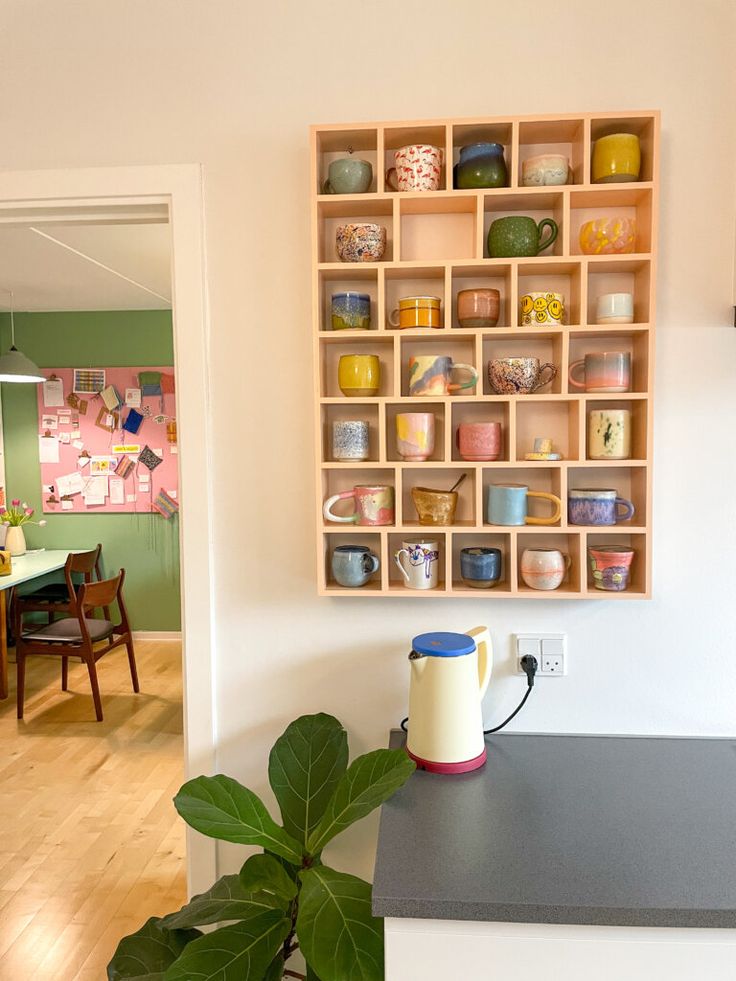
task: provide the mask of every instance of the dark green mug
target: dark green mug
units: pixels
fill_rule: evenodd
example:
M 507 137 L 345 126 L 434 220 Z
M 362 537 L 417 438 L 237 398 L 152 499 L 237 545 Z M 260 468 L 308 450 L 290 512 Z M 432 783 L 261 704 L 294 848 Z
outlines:
M 536 256 L 548 248 L 558 236 L 558 225 L 552 218 L 544 218 L 537 224 L 533 218 L 526 216 L 511 216 L 497 219 L 492 222 L 488 235 L 488 253 L 492 257 Z M 543 240 L 542 233 L 546 225 L 551 233 Z

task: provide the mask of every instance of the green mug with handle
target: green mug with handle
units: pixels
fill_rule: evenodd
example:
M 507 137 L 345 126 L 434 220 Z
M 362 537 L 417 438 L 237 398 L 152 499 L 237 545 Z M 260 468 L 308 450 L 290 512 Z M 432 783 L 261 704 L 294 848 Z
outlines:
M 558 234 L 558 225 L 552 218 L 544 218 L 538 223 L 530 216 L 509 216 L 496 219 L 491 224 L 488 235 L 488 250 L 490 257 L 532 257 L 541 253 L 554 243 Z M 545 227 L 549 229 L 549 235 L 542 237 Z

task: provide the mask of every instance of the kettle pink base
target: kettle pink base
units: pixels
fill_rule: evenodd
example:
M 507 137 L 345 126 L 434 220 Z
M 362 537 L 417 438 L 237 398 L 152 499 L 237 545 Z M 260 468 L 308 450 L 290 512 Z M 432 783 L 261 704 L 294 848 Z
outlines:
M 481 754 L 473 759 L 454 763 L 447 763 L 425 760 L 415 755 L 407 748 L 406 751 L 409 756 L 416 764 L 417 768 L 429 772 L 443 774 L 453 774 L 470 772 L 481 767 L 486 763 L 487 757 L 487 753 L 485 747 Z

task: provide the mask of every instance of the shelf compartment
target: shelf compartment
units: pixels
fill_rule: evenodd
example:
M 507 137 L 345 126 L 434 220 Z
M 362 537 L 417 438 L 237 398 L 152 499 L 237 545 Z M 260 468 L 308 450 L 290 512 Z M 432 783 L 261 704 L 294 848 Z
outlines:
M 447 189 L 448 185 L 447 176 L 447 126 L 443 124 L 420 124 L 409 126 L 386 126 L 383 132 L 383 143 L 384 149 L 383 170 L 379 177 L 382 189 L 388 192 L 401 194 L 413 192 L 394 192 L 385 181 L 385 176 L 389 169 L 395 167 L 395 151 L 405 146 L 427 144 L 437 147 L 442 151 L 442 162 L 440 184 L 439 190 Z M 437 192 L 417 192 L 424 194 L 431 194 Z
M 521 300 L 524 295 L 536 292 L 553 292 L 561 294 L 564 299 L 564 311 L 562 323 L 566 325 L 581 325 L 581 275 L 580 264 L 576 262 L 536 263 L 532 260 L 523 260 L 518 266 L 517 305 L 513 322 L 516 326 L 523 326 L 522 321 Z M 528 326 L 541 330 L 558 325 L 552 324 L 532 324 Z
M 389 461 L 402 461 L 397 448 L 396 416 L 401 413 L 412 412 L 422 412 L 433 413 L 435 417 L 435 441 L 434 450 L 429 460 L 423 462 L 411 462 L 412 466 L 428 467 L 433 462 L 442 462 L 445 458 L 446 437 L 445 426 L 445 404 L 441 402 L 422 401 L 421 404 L 388 402 L 385 409 L 386 417 L 386 456 Z
M 634 254 L 646 254 L 651 251 L 652 237 L 652 188 L 633 183 L 622 185 L 600 185 L 591 190 L 573 189 L 570 193 L 570 217 L 568 249 L 571 256 L 583 255 L 579 240 L 581 227 L 588 221 L 599 219 L 614 219 L 620 217 L 634 218 L 636 222 Z
M 340 358 L 344 355 L 378 355 L 380 360 L 381 376 L 378 397 L 391 397 L 395 395 L 394 380 L 394 356 L 393 339 L 385 336 L 379 338 L 372 332 L 360 331 L 343 338 L 342 332 L 336 332 L 334 339 L 330 338 L 328 343 L 321 344 L 320 355 L 320 390 L 323 397 L 342 397 L 352 401 L 354 397 L 344 396 L 338 384 L 338 367 Z
M 332 332 L 332 294 L 343 292 L 358 292 L 370 295 L 370 330 L 379 329 L 378 288 L 378 272 L 376 268 L 363 268 L 357 263 L 345 264 L 342 270 L 323 270 L 319 271 L 320 323 L 320 330 Z M 366 330 L 334 330 L 335 336 L 363 336 Z
M 380 458 L 380 437 L 379 408 L 377 402 L 362 402 L 352 399 L 345 403 L 333 403 L 321 405 L 321 438 L 322 454 L 321 458 L 323 462 L 336 462 L 333 453 L 333 425 L 337 422 L 359 420 L 368 422 L 369 430 L 369 460 L 364 462 L 378 462 Z M 365 465 L 360 461 L 350 462 L 354 465 Z
M 451 126 L 452 162 L 453 167 L 459 162 L 460 148 L 478 143 L 497 143 L 503 146 L 507 175 L 506 186 L 510 186 L 514 169 L 514 162 L 512 158 L 512 140 L 513 124 L 509 121 L 489 122 L 485 124 L 464 124 L 456 123 Z M 454 188 L 454 170 L 451 176 L 451 183 Z
M 631 428 L 631 451 L 629 459 L 634 460 L 647 460 L 648 414 L 648 403 L 646 398 L 633 398 L 627 393 L 622 396 L 598 394 L 591 394 L 584 397 L 584 404 L 581 410 L 585 412 L 585 428 L 586 436 L 585 455 L 588 460 L 588 444 L 589 412 L 593 410 L 616 409 L 628 409 L 631 414 L 630 418 Z M 611 460 L 611 464 L 619 464 L 627 461 Z
M 579 595 L 582 587 L 582 544 L 580 534 L 570 533 L 539 534 L 538 529 L 528 530 L 519 532 L 517 539 L 517 557 L 518 595 L 528 598 L 547 598 L 566 594 Z M 525 583 L 521 574 L 522 557 L 525 549 L 538 548 L 558 549 L 570 558 L 570 566 L 560 586 L 553 590 L 541 590 L 532 588 Z
M 397 310 L 400 299 L 412 296 L 437 296 L 441 303 L 440 323 L 442 327 L 447 326 L 447 315 L 445 293 L 445 267 L 441 265 L 433 266 L 429 265 L 403 269 L 394 267 L 385 269 L 385 299 L 384 326 L 386 330 L 399 331 L 403 333 L 416 330 L 418 328 L 406 328 L 402 330 L 391 324 L 389 318 L 393 310 Z
M 517 526 L 491 525 L 488 519 L 488 488 L 493 484 L 525 484 L 530 490 L 550 493 L 560 498 L 564 512 L 566 496 L 563 471 L 559 466 L 547 465 L 538 467 L 526 466 L 519 469 L 512 464 L 507 467 L 482 466 L 482 495 L 481 499 L 482 515 L 482 524 L 487 528 L 494 528 L 505 531 L 513 527 L 518 529 L 534 527 L 536 532 L 540 529 L 543 534 L 560 527 L 563 515 L 554 525 L 538 526 Z M 535 517 L 546 517 L 552 513 L 552 502 L 536 498 L 528 498 L 528 515 Z
M 476 515 L 476 469 L 473 464 L 467 464 L 467 477 L 457 490 L 458 499 L 454 523 L 447 526 L 436 526 L 420 525 L 417 510 L 411 495 L 412 488 L 421 487 L 439 490 L 449 490 L 463 471 L 463 468 L 454 468 L 449 471 L 441 467 L 433 468 L 424 463 L 402 469 L 402 489 L 401 508 L 398 519 L 403 527 L 414 530 L 422 528 L 427 534 L 435 527 L 441 530 L 448 527 L 474 526 L 480 522 Z
M 546 394 L 562 394 L 562 375 L 564 371 L 563 340 L 562 332 L 554 329 L 547 332 L 541 327 L 522 337 L 499 337 L 484 335 L 482 343 L 482 372 L 483 394 L 488 395 L 496 395 L 490 385 L 488 374 L 489 361 L 498 359 L 530 357 L 537 358 L 541 364 L 552 363 L 557 369 L 557 374 L 553 380 L 536 392 L 519 394 L 518 398 L 523 400 L 543 397 Z
M 587 313 L 586 324 L 598 326 L 602 329 L 609 325 L 597 324 L 596 310 L 598 298 L 604 294 L 624 292 L 632 293 L 634 300 L 634 324 L 648 324 L 654 312 L 650 308 L 651 286 L 651 262 L 646 259 L 631 259 L 625 256 L 615 257 L 603 256 L 588 263 Z
M 632 519 L 609 526 L 586 526 L 570 525 L 570 527 L 581 528 L 593 527 L 596 531 L 603 533 L 609 530 L 614 533 L 619 529 L 626 530 L 631 527 L 646 526 L 648 521 L 647 506 L 647 469 L 643 467 L 629 467 L 623 466 L 602 468 L 581 466 L 568 468 L 567 491 L 574 489 L 614 489 L 618 496 L 631 501 L 636 509 Z
M 587 533 L 585 546 L 586 588 L 590 596 L 603 599 L 610 598 L 634 598 L 648 595 L 649 560 L 647 538 L 646 534 L 623 533 L 612 528 L 611 532 L 599 531 Z M 589 547 L 616 545 L 634 548 L 634 556 L 631 563 L 628 588 L 622 591 L 612 591 L 600 590 L 596 588 L 588 552 Z
M 431 331 L 431 337 L 403 331 L 399 333 L 401 374 L 401 395 L 409 398 L 409 357 L 436 356 L 450 356 L 454 363 L 470 364 L 479 372 L 479 381 L 475 387 L 459 390 L 454 394 L 460 398 L 471 396 L 481 390 L 481 370 L 476 361 L 476 338 L 471 335 L 462 336 L 457 333 L 442 333 L 438 331 Z M 425 400 L 437 396 L 417 396 L 411 400 L 420 406 Z M 467 373 L 457 374 L 458 381 L 464 380 Z
M 368 160 L 373 167 L 373 180 L 368 193 L 377 191 L 380 172 L 377 155 L 378 143 L 378 131 L 375 126 L 338 129 L 320 130 L 316 131 L 317 179 L 318 183 L 314 193 L 320 195 L 328 175 L 329 164 L 334 160 L 343 158 L 350 155 L 350 151 L 358 158 Z
M 512 327 L 513 323 L 512 298 L 512 278 L 511 265 L 500 262 L 498 265 L 455 265 L 452 270 L 451 287 L 451 313 L 450 324 L 452 328 L 466 330 L 493 330 Z M 457 311 L 457 298 L 459 291 L 479 288 L 497 289 L 500 295 L 499 316 L 496 327 L 480 328 L 460 327 Z
M 388 485 L 395 489 L 395 509 L 398 505 L 397 474 L 393 468 L 383 468 L 359 463 L 354 466 L 336 469 L 324 467 L 321 472 L 322 497 L 319 504 L 323 530 L 341 534 L 350 533 L 354 530 L 376 533 L 380 527 L 393 527 L 391 526 L 373 526 L 333 522 L 325 519 L 322 513 L 324 502 L 331 496 L 350 490 L 359 485 Z M 346 516 L 352 513 L 354 509 L 350 500 L 337 502 L 333 510 L 339 516 Z
M 452 592 L 467 595 L 479 594 L 488 597 L 499 595 L 509 595 L 513 588 L 512 582 L 515 572 L 515 565 L 512 552 L 511 535 L 507 533 L 467 532 L 453 532 L 451 537 L 452 549 L 451 561 L 452 565 Z M 469 586 L 461 580 L 461 549 L 473 547 L 496 548 L 502 552 L 501 575 L 495 586 L 484 588 Z
M 459 463 L 468 462 L 463 460 L 458 449 L 457 441 L 458 428 L 461 423 L 498 422 L 501 426 L 501 450 L 499 461 L 489 461 L 501 463 L 509 461 L 511 437 L 510 422 L 510 401 L 484 402 L 457 401 L 451 404 L 452 430 L 450 436 L 451 459 Z
M 631 393 L 647 393 L 649 386 L 649 336 L 647 330 L 627 333 L 623 330 L 611 335 L 604 335 L 605 327 L 601 327 L 594 336 L 576 335 L 570 337 L 567 373 L 569 377 L 569 368 L 574 362 L 584 359 L 586 354 L 609 352 L 627 352 L 631 358 Z M 567 377 L 568 387 L 571 394 L 583 394 L 583 389 L 577 390 L 571 385 Z M 606 393 L 589 393 L 599 398 L 607 398 Z M 580 378 L 584 377 L 584 372 L 580 371 L 575 374 Z
M 516 423 L 515 427 L 516 443 L 516 460 L 531 463 L 535 466 L 544 467 L 547 461 L 524 461 L 525 454 L 533 451 L 535 437 L 548 437 L 552 439 L 554 452 L 559 452 L 565 461 L 581 459 L 579 439 L 580 427 L 579 400 L 573 396 L 569 401 L 546 401 L 542 398 L 525 400 L 520 399 L 516 401 Z
M 409 195 L 402 195 L 399 200 L 400 228 L 400 261 L 443 261 L 472 259 L 476 257 L 478 197 L 474 192 L 458 192 L 436 197 L 430 192 L 414 192 Z
M 558 224 L 558 234 L 554 243 L 542 253 L 542 257 L 560 256 L 564 254 L 565 231 L 563 218 L 564 212 L 564 192 L 552 188 L 542 190 L 526 189 L 509 194 L 489 193 L 483 196 L 483 235 L 482 244 L 484 257 L 490 257 L 487 244 L 489 230 L 493 221 L 499 218 L 510 216 L 528 216 L 538 223 L 544 218 L 551 218 Z M 545 228 L 542 233 L 546 238 L 550 231 Z M 536 257 L 520 257 L 531 260 Z
M 426 527 L 415 530 L 408 530 L 401 533 L 389 533 L 387 541 L 387 557 L 386 561 L 388 590 L 408 597 L 434 595 L 446 591 L 447 573 L 447 537 L 445 529 Z M 404 547 L 404 543 L 429 543 L 438 542 L 439 557 L 438 578 L 438 586 L 432 589 L 415 589 L 408 586 L 396 563 L 394 556 L 398 550 Z
M 640 141 L 641 155 L 641 163 L 639 180 L 643 182 L 652 181 L 656 172 L 655 148 L 656 124 L 655 114 L 649 115 L 644 114 L 635 116 L 594 117 L 591 120 L 591 140 L 593 144 L 599 138 L 616 133 L 630 133 L 638 136 Z M 592 183 L 592 170 L 588 176 Z M 593 147 L 591 145 L 591 169 Z M 595 185 L 604 188 L 605 184 Z M 635 185 L 637 182 L 628 182 Z
M 336 230 L 339 225 L 358 223 L 373 223 L 385 226 L 387 231 L 386 248 L 381 262 L 391 261 L 394 257 L 393 202 L 388 198 L 371 198 L 364 195 L 347 196 L 335 195 L 324 198 L 318 205 L 318 255 L 320 263 L 334 263 L 341 262 L 336 250 Z M 356 267 L 360 268 L 361 263 L 343 262 L 346 270 Z
M 546 120 L 522 120 L 519 124 L 519 143 L 517 181 L 518 186 L 522 188 L 522 164 L 531 157 L 547 154 L 560 154 L 568 158 L 572 171 L 572 184 L 582 184 L 587 179 L 584 170 L 584 154 L 585 128 L 583 119 L 550 119 Z
M 344 534 L 335 535 L 330 533 L 323 534 L 322 546 L 323 550 L 322 586 L 326 591 L 349 595 L 358 594 L 365 591 L 375 593 L 380 592 L 382 588 L 382 571 L 385 559 L 382 554 L 380 533 L 371 533 L 367 529 L 359 527 L 348 536 Z M 368 547 L 379 559 L 381 566 L 377 571 L 373 573 L 364 585 L 357 587 L 347 587 L 343 586 L 335 580 L 332 571 L 332 557 L 335 547 L 346 545 L 356 545 Z

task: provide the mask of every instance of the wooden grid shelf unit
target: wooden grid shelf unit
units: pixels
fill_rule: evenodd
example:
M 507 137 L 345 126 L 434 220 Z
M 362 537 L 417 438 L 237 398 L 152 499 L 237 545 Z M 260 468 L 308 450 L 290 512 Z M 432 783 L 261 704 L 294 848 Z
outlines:
M 652 410 L 660 118 L 657 111 L 625 112 L 312 126 L 313 329 L 315 375 L 318 592 L 326 596 L 385 596 L 619 600 L 651 596 Z M 515 482 L 558 495 L 562 501 L 562 518 L 555 526 L 494 526 L 485 521 L 485 490 L 491 482 Z M 534 258 L 488 258 L 486 239 L 492 219 L 513 213 L 556 219 L 560 231 L 550 253 Z M 323 500 L 358 483 L 390 483 L 395 489 L 396 525 L 384 527 L 333 524 L 322 519 Z M 477 367 L 479 385 L 455 396 L 410 398 L 407 385 L 407 362 L 411 354 L 442 354 Z M 396 147 L 420 141 L 443 147 L 445 163 L 439 191 L 394 192 L 383 181 Z M 580 393 L 568 385 L 568 365 L 592 351 L 628 350 L 632 357 L 632 391 L 620 394 Z M 503 143 L 510 186 L 496 189 L 452 190 L 452 168 L 461 146 L 484 140 Z M 640 139 L 643 165 L 637 182 L 594 184 L 590 180 L 592 147 L 597 137 L 616 132 L 634 132 Z M 586 458 L 586 421 L 589 408 L 629 408 L 632 414 L 632 458 L 600 462 Z M 486 375 L 491 357 L 532 356 L 559 366 L 555 381 L 537 394 L 508 396 L 493 394 Z M 636 506 L 635 518 L 608 528 L 567 524 L 568 488 L 613 487 Z M 636 252 L 622 255 L 582 255 L 578 240 L 580 226 L 590 219 L 617 215 L 636 216 Z M 392 556 L 407 536 L 440 541 L 440 586 L 431 590 L 406 589 Z M 335 226 L 354 221 L 376 221 L 387 227 L 387 249 L 381 262 L 341 263 L 335 251 Z M 422 463 L 403 462 L 396 451 L 394 417 L 400 411 L 434 411 L 437 420 L 434 458 Z M 628 545 L 636 549 L 629 588 L 621 593 L 595 590 L 587 558 L 589 545 Z M 569 574 L 557 590 L 528 589 L 519 572 L 520 552 L 536 545 L 558 547 L 572 558 Z M 469 475 L 460 489 L 456 524 L 444 527 L 420 526 L 410 495 L 412 485 L 448 488 L 463 470 Z M 502 459 L 488 463 L 463 462 L 455 448 L 455 430 L 461 420 L 502 422 Z M 347 542 L 369 546 L 380 558 L 381 568 L 362 588 L 343 588 L 332 579 L 330 559 L 334 545 Z M 378 353 L 381 363 L 381 390 L 376 397 L 346 398 L 338 388 L 337 367 L 341 354 Z M 362 195 L 321 194 L 330 161 L 345 156 L 349 147 L 373 165 L 373 187 Z M 502 578 L 494 589 L 471 589 L 460 580 L 459 550 L 474 545 L 499 547 L 503 554 Z M 501 290 L 500 316 L 496 328 L 459 328 L 456 305 L 458 290 L 484 286 Z M 360 463 L 334 463 L 330 452 L 333 421 L 365 418 L 370 426 L 370 460 Z M 401 296 L 438 295 L 442 302 L 441 329 L 394 329 L 387 318 Z M 543 288 L 564 293 L 567 319 L 563 327 L 520 325 L 519 296 Z M 532 188 L 521 186 L 521 162 L 543 152 L 566 154 L 571 163 L 573 184 Z M 371 296 L 371 329 L 331 331 L 331 295 L 353 289 Z M 596 325 L 595 299 L 608 291 L 634 294 L 634 323 L 624 325 Z M 562 461 L 525 462 L 535 436 L 552 436 Z

